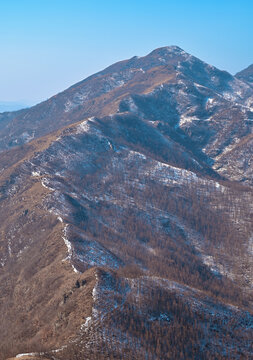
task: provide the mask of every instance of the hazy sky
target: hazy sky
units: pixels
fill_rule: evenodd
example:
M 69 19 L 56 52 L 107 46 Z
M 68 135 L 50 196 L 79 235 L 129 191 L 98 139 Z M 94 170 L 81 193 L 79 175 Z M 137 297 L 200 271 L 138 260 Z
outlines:
M 214 0 L 210 1 L 204 0 L 134 0 L 0 0 L 0 101 L 24 101 L 28 103 L 36 103 L 49 97 L 91 74 L 100 70 L 114 62 L 137 55 L 141 56 L 158 47 L 169 45 L 176 45 L 211 64 L 234 73 L 253 63 L 253 47 L 252 43 L 253 27 L 252 23 L 253 13 L 253 2 L 249 0 Z

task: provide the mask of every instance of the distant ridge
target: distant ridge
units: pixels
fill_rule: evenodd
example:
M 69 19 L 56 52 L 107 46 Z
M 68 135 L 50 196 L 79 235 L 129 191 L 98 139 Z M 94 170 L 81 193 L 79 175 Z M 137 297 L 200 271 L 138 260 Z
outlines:
M 28 105 L 22 102 L 8 101 L 0 101 L 0 113 L 6 112 L 15 111 L 27 108 L 29 107 Z
M 236 74 L 235 77 L 241 80 L 253 85 L 253 63 L 246 68 Z

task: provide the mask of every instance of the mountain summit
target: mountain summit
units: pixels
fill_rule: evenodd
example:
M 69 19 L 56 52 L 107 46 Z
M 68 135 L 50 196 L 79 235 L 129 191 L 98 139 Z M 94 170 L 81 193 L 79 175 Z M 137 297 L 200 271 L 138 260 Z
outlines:
M 123 359 L 157 359 L 229 359 L 250 358 L 253 321 L 252 308 L 253 266 L 252 237 L 253 170 L 252 157 L 253 89 L 249 81 L 209 65 L 175 46 L 155 49 L 147 56 L 121 61 L 57 94 L 50 99 L 29 109 L 0 114 L 0 319 L 0 359 L 27 353 L 35 360 L 39 353 L 46 359 Z

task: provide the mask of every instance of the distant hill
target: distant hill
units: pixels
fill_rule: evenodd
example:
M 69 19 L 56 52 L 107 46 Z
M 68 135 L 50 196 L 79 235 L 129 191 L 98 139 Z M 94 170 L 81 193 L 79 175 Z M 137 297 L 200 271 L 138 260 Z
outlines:
M 0 113 L 6 112 L 15 111 L 26 108 L 30 107 L 26 104 L 21 102 L 3 101 L 0 101 Z
M 251 64 L 251 65 L 239 72 L 235 75 L 235 77 L 242 81 L 246 82 L 252 85 L 253 83 L 253 64 Z

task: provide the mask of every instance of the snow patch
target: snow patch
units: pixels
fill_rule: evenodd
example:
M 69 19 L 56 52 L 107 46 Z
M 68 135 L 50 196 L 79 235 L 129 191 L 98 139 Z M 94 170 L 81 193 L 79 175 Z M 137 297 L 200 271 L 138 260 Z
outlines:
M 79 273 L 79 272 L 74 266 L 71 262 L 71 258 L 73 254 L 73 251 L 71 243 L 68 238 L 67 236 L 68 228 L 68 224 L 64 227 L 63 231 L 63 235 L 62 239 L 63 239 L 65 244 L 67 248 L 68 253 L 67 257 L 62 261 L 69 261 L 71 264 L 72 268 L 75 273 Z
M 159 56 L 158 60 L 163 63 L 166 63 L 166 60 L 164 58 L 160 57 Z
M 43 353 L 38 353 L 40 354 L 36 353 L 22 353 L 17 355 L 16 354 L 16 358 L 21 358 L 25 356 L 30 356 L 43 355 Z
M 33 177 L 37 177 L 41 176 L 41 175 L 40 171 L 32 171 L 32 175 Z
M 49 180 L 47 178 L 43 178 L 41 181 L 41 183 L 43 187 L 52 191 L 54 190 L 54 189 L 48 186 L 49 182 Z
M 32 134 L 30 134 L 27 132 L 22 133 L 21 137 L 24 142 L 26 143 L 32 140 L 33 138 L 34 140 L 35 133 L 33 130 Z
M 62 237 L 66 246 L 68 251 L 68 255 L 66 259 L 64 260 L 69 260 L 71 258 L 73 251 L 72 253 L 72 248 L 71 243 L 68 239 L 67 237 L 67 233 L 68 225 L 65 225 L 64 229 L 63 230 L 63 237 Z
M 196 116 L 193 116 L 181 115 L 180 118 L 179 126 L 181 127 L 183 125 L 187 123 L 191 123 L 191 122 L 199 120 Z
M 136 156 L 143 160 L 146 160 L 147 159 L 145 155 L 141 153 L 136 151 L 130 150 L 129 152 L 128 159 L 131 159 L 131 157 L 135 158 Z
M 81 325 L 81 330 L 83 330 L 88 327 L 90 323 L 92 318 L 90 316 L 86 318 L 85 323 Z
M 131 97 L 128 101 L 129 109 L 131 112 L 136 113 L 138 112 L 138 108 L 135 103 L 133 99 Z
M 89 123 L 88 125 L 88 120 L 83 121 L 80 125 L 77 126 L 77 130 L 76 134 L 81 134 L 89 131 L 90 127 Z

